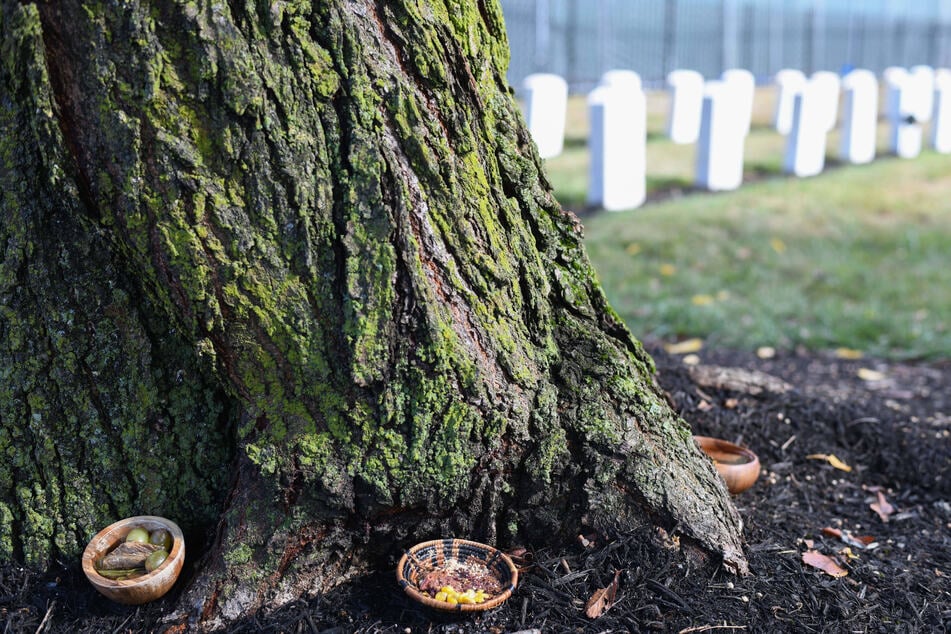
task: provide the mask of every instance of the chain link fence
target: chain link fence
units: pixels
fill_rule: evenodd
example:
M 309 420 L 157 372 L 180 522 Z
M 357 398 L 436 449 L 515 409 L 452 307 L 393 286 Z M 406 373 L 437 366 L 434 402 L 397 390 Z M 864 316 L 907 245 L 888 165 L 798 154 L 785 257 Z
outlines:
M 795 68 L 808 73 L 823 69 L 838 72 L 859 66 L 879 73 L 888 66 L 951 66 L 951 0 L 695 0 L 501 0 L 511 49 L 510 83 L 517 88 L 526 75 L 536 72 L 549 72 L 564 76 L 573 92 L 590 90 L 604 71 L 617 67 L 638 71 L 647 86 L 661 86 L 668 72 L 677 68 L 694 69 L 710 79 L 731 66 L 750 69 L 761 83 L 783 68 Z

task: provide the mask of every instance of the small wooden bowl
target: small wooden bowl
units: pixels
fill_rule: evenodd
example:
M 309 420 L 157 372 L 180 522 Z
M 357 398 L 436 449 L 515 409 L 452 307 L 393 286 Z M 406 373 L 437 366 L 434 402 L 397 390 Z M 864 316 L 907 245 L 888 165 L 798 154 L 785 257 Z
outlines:
M 516 588 L 518 580 L 518 571 L 511 559 L 499 550 L 487 545 L 467 540 L 447 538 L 425 542 L 415 545 L 402 556 L 397 567 L 397 581 L 411 598 L 435 610 L 451 612 L 474 612 L 492 609 L 504 603 Z M 438 601 L 419 589 L 419 585 L 430 571 L 445 566 L 452 562 L 483 567 L 502 585 L 502 591 L 479 604 L 452 604 L 442 601 Z
M 748 449 L 721 439 L 702 436 L 694 436 L 696 443 L 713 461 L 716 468 L 726 483 L 730 494 L 737 494 L 751 487 L 757 479 L 760 472 L 760 463 L 756 454 Z
M 131 605 L 138 605 L 160 598 L 172 587 L 180 573 L 184 562 L 185 552 L 184 538 L 181 529 L 173 522 L 160 516 L 134 516 L 116 522 L 99 532 L 87 545 L 82 556 L 82 567 L 85 574 L 96 590 L 108 598 L 119 603 Z M 150 532 L 159 529 L 167 529 L 173 538 L 173 545 L 168 557 L 157 569 L 142 576 L 131 579 L 115 580 L 104 577 L 97 572 L 95 564 L 114 547 L 123 542 L 130 531 L 138 526 Z

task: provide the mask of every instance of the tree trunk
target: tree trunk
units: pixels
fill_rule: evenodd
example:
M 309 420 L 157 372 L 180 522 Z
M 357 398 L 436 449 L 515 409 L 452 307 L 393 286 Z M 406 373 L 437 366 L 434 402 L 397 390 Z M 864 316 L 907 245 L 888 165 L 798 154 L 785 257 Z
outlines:
M 582 247 L 581 224 L 555 202 L 504 75 L 508 53 L 501 11 L 496 0 L 414 0 L 86 2 L 0 0 L 2 7 L 0 297 L 0 556 L 38 566 L 77 556 L 92 533 L 122 516 L 148 512 L 174 518 L 200 547 L 202 534 L 211 534 L 197 574 L 180 600 L 179 614 L 212 627 L 329 587 L 423 538 L 457 536 L 504 544 L 563 540 L 581 529 L 624 530 L 651 524 L 677 532 L 744 572 L 739 519 L 719 478 L 652 381 L 653 363 L 607 304 Z

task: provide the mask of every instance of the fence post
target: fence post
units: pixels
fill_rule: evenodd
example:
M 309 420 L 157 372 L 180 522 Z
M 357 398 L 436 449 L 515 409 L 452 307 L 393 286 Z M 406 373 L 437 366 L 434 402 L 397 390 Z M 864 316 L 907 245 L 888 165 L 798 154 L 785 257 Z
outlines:
M 677 0 L 667 0 L 665 3 L 663 28 L 662 57 L 662 63 L 663 73 L 665 77 L 675 68 L 676 62 L 675 48 L 676 44 L 676 24 Z
M 735 68 L 737 64 L 737 43 L 738 39 L 737 26 L 737 0 L 721 0 L 721 7 L 722 11 L 721 20 L 721 71 L 731 68 Z
M 535 4 L 535 55 L 534 63 L 536 72 L 547 70 L 550 56 L 550 11 L 549 0 L 534 0 Z
M 811 12 L 811 21 L 810 30 L 812 35 L 811 40 L 812 52 L 811 50 L 812 72 L 822 70 L 825 66 L 825 21 L 824 0 L 813 0 Z
M 773 0 L 768 4 L 769 16 L 769 22 L 768 71 L 772 76 L 779 70 L 788 66 L 785 62 L 783 51 L 784 41 L 785 8 L 782 0 Z

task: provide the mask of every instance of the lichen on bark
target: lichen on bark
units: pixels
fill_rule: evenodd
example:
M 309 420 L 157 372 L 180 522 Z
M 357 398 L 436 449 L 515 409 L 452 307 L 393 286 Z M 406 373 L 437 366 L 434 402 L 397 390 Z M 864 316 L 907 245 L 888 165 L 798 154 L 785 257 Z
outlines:
M 213 625 L 329 587 L 420 538 L 457 534 L 496 543 L 565 538 L 586 522 L 609 531 L 653 523 L 679 531 L 742 570 L 738 517 L 714 472 L 652 381 L 653 364 L 607 303 L 584 252 L 580 223 L 554 200 L 504 74 L 508 53 L 500 7 L 493 1 L 432 1 L 129 2 L 118 12 L 107 2 L 26 4 L 2 0 L 5 98 L 0 101 L 5 171 L 2 236 L 7 244 L 0 281 L 4 303 L 1 389 L 11 397 L 0 414 L 0 448 L 20 462 L 0 473 L 0 547 L 6 555 L 44 563 L 54 554 L 73 557 L 98 525 L 134 511 L 185 517 L 210 530 L 209 550 L 180 605 Z M 62 483 L 103 477 L 117 483 L 108 491 Z M 32 488 L 11 484 L 21 473 L 31 475 Z

